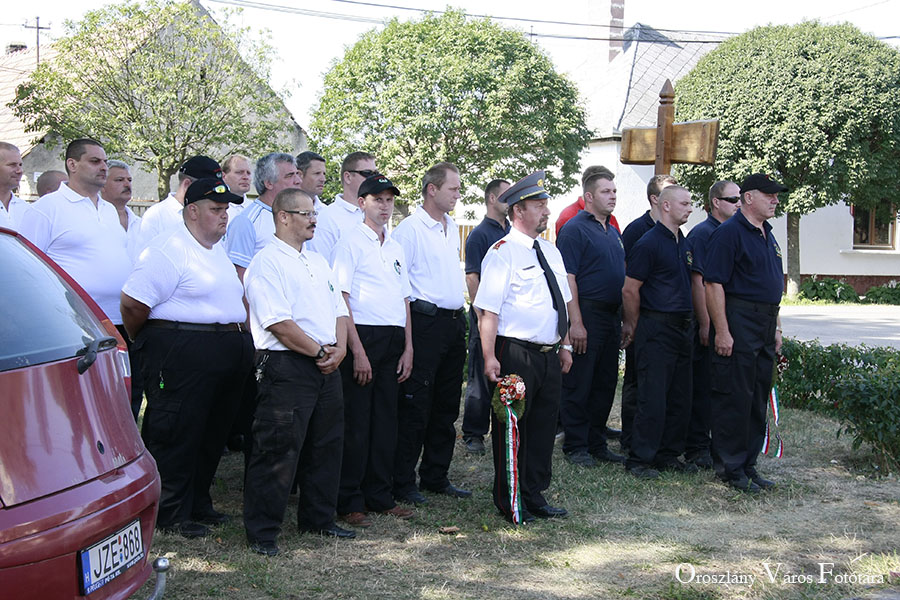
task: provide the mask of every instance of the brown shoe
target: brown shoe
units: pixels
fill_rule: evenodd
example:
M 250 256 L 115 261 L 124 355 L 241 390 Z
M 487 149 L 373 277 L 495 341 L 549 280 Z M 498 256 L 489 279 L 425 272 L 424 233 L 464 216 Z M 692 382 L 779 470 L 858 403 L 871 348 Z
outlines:
M 393 508 L 386 510 L 380 512 L 380 514 L 386 515 L 393 516 L 397 518 L 406 520 L 411 518 L 415 513 L 415 511 L 411 509 L 402 507 L 396 504 Z
M 352 512 L 350 513 L 338 516 L 339 520 L 351 526 L 359 528 L 365 528 L 371 526 L 372 522 L 364 512 Z

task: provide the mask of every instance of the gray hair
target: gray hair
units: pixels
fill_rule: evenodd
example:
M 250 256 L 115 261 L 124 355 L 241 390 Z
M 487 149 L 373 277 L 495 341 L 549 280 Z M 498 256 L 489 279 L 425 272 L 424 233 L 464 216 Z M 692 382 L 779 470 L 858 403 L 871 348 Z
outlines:
M 278 179 L 277 163 L 289 163 L 296 168 L 296 162 L 294 157 L 290 154 L 278 152 L 274 152 L 264 156 L 257 161 L 254 176 L 254 185 L 258 194 L 263 195 L 266 191 L 265 182 L 273 183 Z
M 108 169 L 117 168 L 128 170 L 130 173 L 130 166 L 123 161 L 114 159 L 107 160 L 107 165 Z

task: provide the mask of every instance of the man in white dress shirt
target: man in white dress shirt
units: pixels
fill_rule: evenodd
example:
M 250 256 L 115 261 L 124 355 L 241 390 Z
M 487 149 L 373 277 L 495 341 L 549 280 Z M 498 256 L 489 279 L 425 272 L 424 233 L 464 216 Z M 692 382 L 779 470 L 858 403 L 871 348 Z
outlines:
M 0 141 L 0 227 L 17 230 L 23 214 L 30 208 L 29 204 L 15 195 L 14 190 L 18 189 L 23 172 L 22 158 L 19 150 L 15 145 Z
M 178 171 L 178 187 L 175 192 L 171 192 L 165 199 L 149 207 L 142 217 L 139 238 L 136 252 L 140 253 L 150 242 L 153 238 L 165 232 L 169 233 L 175 230 L 180 229 L 183 223 L 182 214 L 186 190 L 195 181 L 202 178 L 222 178 L 222 172 L 218 163 L 209 157 L 198 155 L 187 160 Z
M 441 162 L 430 168 L 423 177 L 421 188 L 423 205 L 396 227 L 393 236 L 403 247 L 407 260 L 411 290 L 410 303 L 415 361 L 411 376 L 401 387 L 398 410 L 400 431 L 394 472 L 394 497 L 401 501 L 421 505 L 427 501 L 419 489 L 458 498 L 470 497 L 472 492 L 455 487 L 447 478 L 456 438 L 455 422 L 459 413 L 463 366 L 466 358 L 464 298 L 464 277 L 459 258 L 459 235 L 457 226 L 449 215 L 460 196 L 460 178 L 458 168 L 451 163 Z M 416 467 L 420 457 L 419 484 L 417 488 Z
M 22 217 L 20 232 L 58 264 L 83 287 L 115 325 L 123 325 L 119 307 L 119 294 L 132 266 L 127 250 L 126 232 L 122 227 L 115 207 L 100 197 L 100 192 L 107 180 L 107 156 L 100 143 L 89 139 L 76 139 L 67 146 L 65 163 L 69 180 L 56 191 L 41 198 Z
M 356 527 L 367 527 L 372 524 L 366 513 L 370 510 L 399 518 L 410 518 L 414 511 L 396 505 L 391 492 L 391 484 L 397 438 L 397 393 L 400 383 L 410 376 L 413 356 L 408 300 L 410 290 L 403 248 L 389 236 L 387 228 L 399 190 L 383 175 L 376 174 L 366 179 L 359 187 L 359 203 L 365 219 L 344 235 L 336 247 L 334 265 L 339 284 L 349 307 L 351 321 L 348 333 L 348 345 L 351 353 L 341 366 L 345 407 L 344 454 L 337 508 L 340 520 Z
M 520 522 L 529 522 L 536 516 L 541 518 L 564 517 L 568 511 L 550 505 L 542 494 L 550 485 L 552 470 L 552 457 L 561 391 L 561 374 L 568 372 L 572 364 L 572 348 L 568 342 L 566 305 L 572 297 L 562 256 L 555 246 L 538 237 L 546 228 L 550 212 L 547 204 L 549 197 L 543 186 L 545 172 L 539 171 L 519 181 L 502 194 L 499 201 L 509 204 L 512 225 L 509 233 L 488 250 L 482 265 L 482 280 L 473 304 L 483 312 L 479 322 L 486 376 L 493 383 L 509 373 L 523 377 L 526 387 L 525 408 L 518 421 L 519 445 L 517 457 L 521 499 L 524 505 Z M 494 470 L 493 494 L 495 506 L 511 521 L 512 515 L 506 457 L 501 445 L 506 437 L 507 426 L 492 412 L 491 419 Z
M 299 530 L 340 538 L 354 538 L 356 533 L 336 526 L 334 519 L 338 491 L 344 428 L 341 380 L 338 368 L 346 353 L 348 310 L 329 264 L 319 255 L 304 248 L 304 243 L 314 236 L 316 217 L 311 196 L 301 190 L 285 189 L 277 195 L 272 205 L 276 235 L 253 259 L 245 274 L 245 289 L 250 308 L 251 328 L 258 353 L 257 372 L 261 374 L 254 426 L 254 440 L 244 486 L 244 525 L 252 551 L 269 556 L 279 553 L 276 542 L 289 498 L 291 481 L 298 475 L 300 497 L 297 516 Z
M 141 433 L 146 445 L 155 458 L 162 483 L 156 527 L 192 538 L 208 535 L 208 524 L 222 524 L 229 518 L 214 509 L 209 491 L 254 357 L 251 338 L 242 334 L 247 316 L 243 301 L 243 287 L 219 241 L 226 231 L 228 203 L 237 198 L 218 177 L 197 180 L 186 190 L 182 227 L 165 236 L 157 236 L 141 254 L 121 293 L 121 310 L 136 353 L 140 351 L 147 404 Z
M 363 214 L 357 201 L 360 184 L 367 178 L 377 174 L 374 155 L 364 152 L 353 152 L 344 159 L 341 168 L 341 180 L 343 192 L 335 197 L 334 201 L 321 210 L 315 238 L 311 241 L 310 248 L 323 255 L 333 265 L 335 247 L 344 232 L 353 230 L 363 219 Z

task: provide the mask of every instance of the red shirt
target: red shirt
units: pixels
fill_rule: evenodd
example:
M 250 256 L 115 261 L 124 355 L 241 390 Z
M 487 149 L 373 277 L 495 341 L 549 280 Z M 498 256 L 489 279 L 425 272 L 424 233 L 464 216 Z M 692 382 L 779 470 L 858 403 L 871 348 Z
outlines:
M 577 201 L 571 205 L 567 206 L 560 214 L 556 222 L 556 235 L 558 236 L 560 230 L 565 223 L 581 210 L 584 209 L 585 204 L 582 196 Z M 621 233 L 621 231 L 614 215 L 610 215 L 610 223 L 615 229 Z

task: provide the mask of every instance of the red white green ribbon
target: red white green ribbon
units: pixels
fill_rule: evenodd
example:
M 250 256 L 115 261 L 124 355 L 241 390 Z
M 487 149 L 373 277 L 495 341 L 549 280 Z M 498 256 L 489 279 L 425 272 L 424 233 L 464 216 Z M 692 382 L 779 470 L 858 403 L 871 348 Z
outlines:
M 520 493 L 520 481 L 518 467 L 518 453 L 520 442 L 520 437 L 517 424 L 519 416 L 523 413 L 525 405 L 525 387 L 524 380 L 518 375 L 512 374 L 504 377 L 499 381 L 495 389 L 492 400 L 493 409 L 499 420 L 506 425 L 506 433 L 502 451 L 505 455 L 506 469 L 505 473 L 509 495 L 511 517 L 514 524 L 522 524 L 522 509 Z
M 778 394 L 777 387 L 773 385 L 769 395 L 769 406 L 772 411 L 774 423 L 774 435 L 777 442 L 777 448 L 774 456 L 777 458 L 782 458 L 784 449 L 782 440 L 778 432 L 778 428 L 780 416 Z M 768 455 L 770 447 L 770 431 L 768 415 L 766 416 L 766 428 L 764 442 L 762 452 Z

